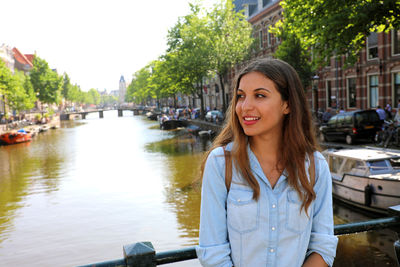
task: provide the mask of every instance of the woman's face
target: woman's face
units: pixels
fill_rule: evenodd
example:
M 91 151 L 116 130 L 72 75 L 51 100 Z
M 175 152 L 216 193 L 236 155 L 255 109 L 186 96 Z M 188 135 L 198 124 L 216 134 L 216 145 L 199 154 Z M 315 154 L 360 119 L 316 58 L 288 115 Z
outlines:
M 281 135 L 284 115 L 289 113 L 289 108 L 287 102 L 282 100 L 281 95 L 272 81 L 259 72 L 251 72 L 241 77 L 241 79 L 237 91 L 237 103 L 235 108 L 236 114 L 244 131 L 247 136 L 256 137 L 254 136 L 265 137 L 273 135 Z

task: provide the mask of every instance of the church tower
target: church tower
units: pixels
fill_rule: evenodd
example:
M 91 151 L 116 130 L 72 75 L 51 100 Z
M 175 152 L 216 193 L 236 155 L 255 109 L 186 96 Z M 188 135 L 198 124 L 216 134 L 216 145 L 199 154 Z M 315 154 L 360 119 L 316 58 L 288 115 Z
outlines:
M 124 79 L 124 76 L 122 75 L 119 82 L 119 101 L 118 101 L 120 105 L 124 103 L 125 101 L 126 87 L 126 83 Z

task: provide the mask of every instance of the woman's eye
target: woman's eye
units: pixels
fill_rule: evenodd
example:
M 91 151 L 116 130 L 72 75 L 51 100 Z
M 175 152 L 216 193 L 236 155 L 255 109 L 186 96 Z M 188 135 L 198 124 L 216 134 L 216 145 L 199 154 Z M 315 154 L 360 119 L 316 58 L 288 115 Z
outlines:
M 262 98 L 266 96 L 262 94 L 261 94 L 256 94 L 257 99 L 258 98 Z
M 245 96 L 243 95 L 239 95 L 238 93 L 237 98 L 240 99 L 238 98 L 243 98 Z

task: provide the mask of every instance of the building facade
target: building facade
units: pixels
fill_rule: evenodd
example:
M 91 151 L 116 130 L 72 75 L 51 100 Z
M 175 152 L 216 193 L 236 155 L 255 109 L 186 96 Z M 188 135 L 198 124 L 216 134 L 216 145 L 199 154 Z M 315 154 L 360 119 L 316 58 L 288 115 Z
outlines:
M 366 109 L 375 108 L 379 105 L 383 107 L 388 103 L 397 108 L 398 101 L 400 97 L 400 28 L 386 33 L 371 33 L 367 39 L 365 48 L 361 51 L 358 61 L 354 66 L 344 67 L 345 56 L 337 58 L 332 57 L 328 65 L 318 71 L 314 77 L 310 77 L 314 84 L 306 89 L 309 102 L 313 111 L 322 110 L 329 108 L 338 110 L 340 108 L 347 110 Z M 254 26 L 254 36 L 257 40 L 259 48 L 254 57 L 271 57 L 279 45 L 280 40 L 269 32 L 268 28 L 282 18 L 282 9 L 278 0 L 235 0 L 235 6 L 237 11 L 243 10 L 249 21 Z M 239 65 L 232 69 L 228 76 L 228 80 L 233 81 L 237 70 L 244 65 Z

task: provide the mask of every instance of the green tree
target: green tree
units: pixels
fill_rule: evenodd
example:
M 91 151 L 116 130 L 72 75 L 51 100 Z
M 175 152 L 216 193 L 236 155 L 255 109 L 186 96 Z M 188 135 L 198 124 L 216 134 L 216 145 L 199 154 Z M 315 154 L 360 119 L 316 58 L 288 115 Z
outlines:
M 54 103 L 58 103 L 61 99 L 62 77 L 59 77 L 57 73 L 49 68 L 48 64 L 45 60 L 35 56 L 33 63 L 33 68 L 30 74 L 32 84 L 35 92 L 39 93 L 38 97 L 41 102 L 50 104 Z
M 11 108 L 19 113 L 19 112 L 33 108 L 36 100 L 36 97 L 31 84 L 28 76 L 26 76 L 22 71 L 15 70 L 15 74 L 12 77 L 11 85 L 10 89 L 6 95 L 7 103 L 9 106 Z
M 12 82 L 12 73 L 10 69 L 6 66 L 5 62 L 3 62 L 0 58 L 0 97 L 2 97 L 4 101 L 5 100 L 5 96 L 9 94 L 10 94 L 11 90 Z
M 69 92 L 71 89 L 72 85 L 69 78 L 68 74 L 64 73 L 63 78 L 63 83 L 61 93 L 62 97 L 67 100 L 71 100 L 69 98 Z
M 210 33 L 210 29 L 208 23 L 208 18 L 205 16 L 201 16 L 200 8 L 198 5 L 190 4 L 191 12 L 189 15 L 180 18 L 175 26 L 169 30 L 167 38 L 168 47 L 167 52 L 174 76 L 174 80 L 181 93 L 188 94 L 199 97 L 201 101 L 201 109 L 204 109 L 203 97 L 203 79 L 210 75 L 211 65 L 211 58 L 212 48 L 209 37 Z
M 146 66 L 141 69 L 134 74 L 133 77 L 131 84 L 128 86 L 127 91 L 125 98 L 126 101 L 129 102 L 142 103 L 151 96 L 151 93 L 149 85 L 149 80 L 148 80 L 151 74 L 150 70 L 148 66 Z
M 68 100 L 72 102 L 79 102 L 80 98 L 81 90 L 79 86 L 75 84 L 73 85 L 72 85 L 68 92 L 67 97 Z
M 243 13 L 237 13 L 231 0 L 221 0 L 208 15 L 209 19 L 209 35 L 212 54 L 211 59 L 211 63 L 219 78 L 223 99 L 223 109 L 225 112 L 227 105 L 225 98 L 225 89 L 223 81 L 223 78 L 232 67 L 241 62 L 249 55 L 250 48 L 254 42 L 254 38 L 252 36 L 252 26 L 246 19 Z
M 400 1 L 396 0 L 370 0 L 366 1 L 354 0 L 327 0 L 323 1 L 309 0 L 283 0 L 280 3 L 284 10 L 283 14 L 283 18 L 284 29 L 298 36 L 302 42 L 302 45 L 307 48 L 312 47 L 315 61 L 320 64 L 324 63 L 326 59 L 336 55 L 347 55 L 347 61 L 352 64 L 357 60 L 359 51 L 364 48 L 366 37 L 372 32 L 386 32 L 392 29 L 400 27 Z
M 286 31 L 282 31 L 279 36 L 282 41 L 274 55 L 275 57 L 287 62 L 296 69 L 299 75 L 303 85 L 303 88 L 306 89 L 310 83 L 311 78 L 313 71 L 312 69 L 311 56 L 308 49 L 304 49 L 299 38 L 294 34 L 289 33 Z
M 92 104 L 96 105 L 100 104 L 100 100 L 101 100 L 100 94 L 97 90 L 92 88 L 87 93 L 87 104 Z

